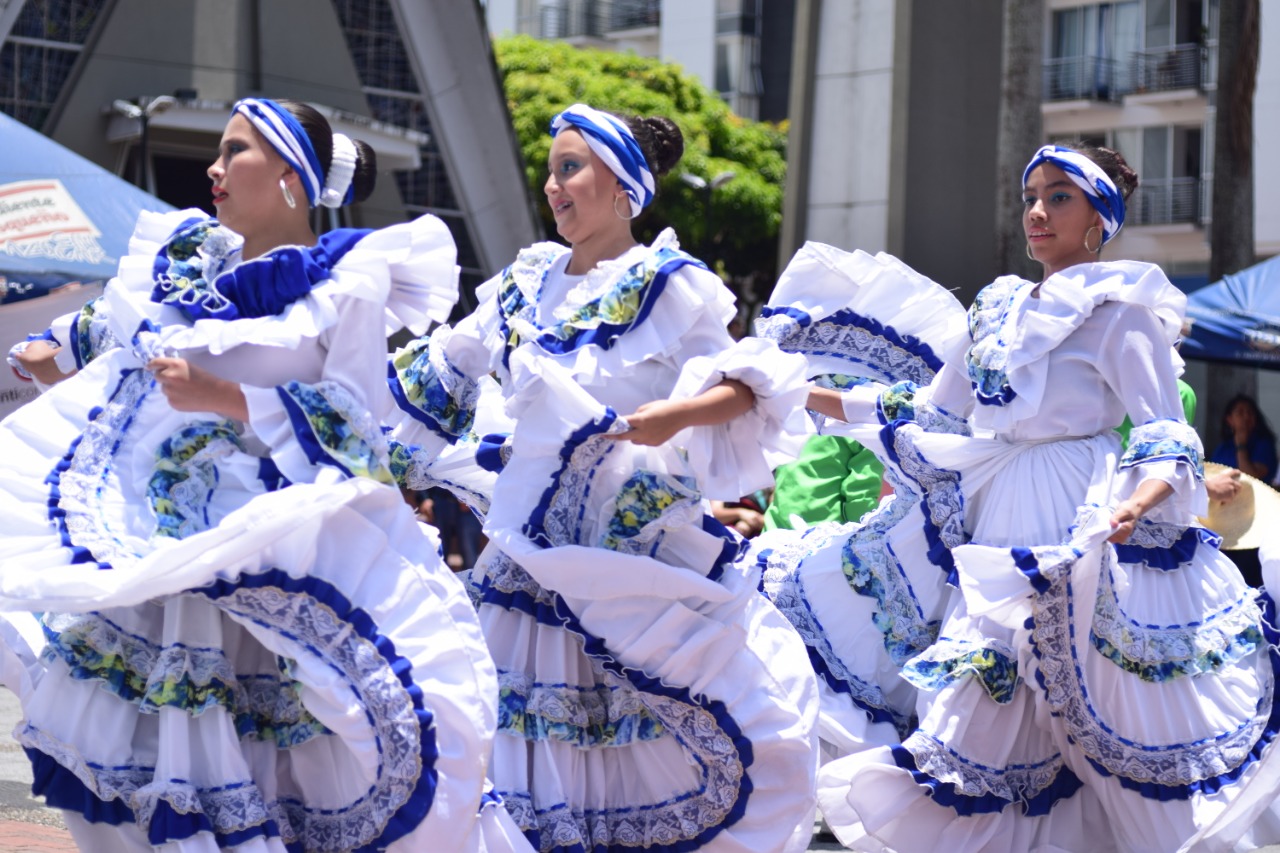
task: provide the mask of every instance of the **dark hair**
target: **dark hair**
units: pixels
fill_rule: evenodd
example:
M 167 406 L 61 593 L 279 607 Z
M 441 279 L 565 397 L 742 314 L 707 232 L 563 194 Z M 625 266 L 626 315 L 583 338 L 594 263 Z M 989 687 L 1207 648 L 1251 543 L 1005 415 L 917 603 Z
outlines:
M 1274 443 L 1276 439 L 1275 434 L 1260 409 L 1255 399 L 1247 394 L 1237 394 L 1229 400 L 1223 410 L 1221 425 L 1221 440 L 1225 442 L 1233 439 L 1234 433 L 1227 421 L 1228 416 L 1237 406 L 1243 404 L 1253 410 L 1255 422 L 1254 435 L 1261 435 L 1270 443 Z
M 627 115 L 617 115 L 619 119 L 625 123 L 635 137 L 654 176 L 659 178 L 669 172 L 681 159 L 684 149 L 683 136 L 678 126 L 669 118 L 661 116 L 642 117 Z
M 1089 145 L 1082 142 L 1062 143 L 1062 147 L 1071 149 L 1093 161 L 1112 181 L 1126 202 L 1139 185 L 1139 177 L 1119 152 L 1105 147 Z
M 318 111 L 306 103 L 285 99 L 275 99 L 278 104 L 285 109 L 300 123 L 310 140 L 326 176 L 332 161 L 333 149 L 333 130 L 326 118 Z M 363 140 L 353 139 L 357 154 L 356 168 L 352 180 L 352 203 L 366 200 L 372 193 L 376 183 L 377 167 L 376 152 Z

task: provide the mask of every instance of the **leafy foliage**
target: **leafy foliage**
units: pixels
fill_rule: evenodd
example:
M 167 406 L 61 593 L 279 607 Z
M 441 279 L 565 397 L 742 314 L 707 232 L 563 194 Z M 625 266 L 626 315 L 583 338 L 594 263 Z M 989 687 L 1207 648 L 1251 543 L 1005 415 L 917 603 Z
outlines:
M 660 179 L 656 199 L 635 222 L 636 237 L 648 243 L 663 227 L 674 227 L 684 247 L 724 275 L 736 289 L 750 282 L 759 294 L 775 280 L 785 171 L 786 128 L 736 117 L 716 94 L 674 65 L 626 53 L 578 48 L 563 42 L 540 41 L 524 35 L 495 40 L 495 50 L 509 108 L 524 159 L 528 184 L 536 199 L 542 200 L 551 140 L 548 130 L 554 114 L 578 101 L 612 113 L 667 116 L 676 122 L 684 135 L 685 155 L 672 172 Z M 688 172 L 707 181 L 730 170 L 735 177 L 712 191 L 695 189 L 679 177 Z M 553 219 L 545 204 L 539 205 L 549 238 L 556 239 Z

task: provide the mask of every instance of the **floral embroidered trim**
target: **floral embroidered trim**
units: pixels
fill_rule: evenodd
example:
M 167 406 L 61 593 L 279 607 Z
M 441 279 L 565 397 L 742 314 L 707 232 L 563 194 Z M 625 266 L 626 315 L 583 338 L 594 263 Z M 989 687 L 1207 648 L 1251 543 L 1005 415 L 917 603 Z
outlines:
M 231 302 L 219 289 L 215 281 L 239 246 L 234 234 L 212 219 L 187 221 L 173 234 L 159 252 L 153 267 L 154 287 L 151 297 L 152 301 L 181 308 L 200 309 L 211 316 L 218 316 L 232 307 Z
M 222 707 L 232 715 L 239 737 L 275 743 L 278 748 L 291 748 L 330 731 L 307 711 L 299 698 L 297 682 L 279 674 L 236 674 L 221 649 L 193 647 L 177 644 L 162 646 L 123 629 L 99 613 L 81 615 L 47 614 L 44 626 L 47 643 L 41 657 L 46 663 L 62 659 L 75 679 L 99 681 L 110 692 L 138 706 L 141 713 L 155 713 L 162 707 L 178 708 L 193 716 L 215 707 Z M 288 664 L 282 660 L 282 674 Z
M 913 706 L 896 707 L 890 703 L 881 687 L 856 674 L 831 644 L 824 627 L 813 611 L 804 584 L 804 561 L 808 556 L 828 549 L 836 538 L 847 535 L 848 525 L 829 522 L 810 528 L 803 536 L 789 537 L 783 544 L 759 555 L 763 568 L 761 590 L 796 630 L 805 644 L 816 673 L 834 692 L 847 694 L 853 704 L 864 712 L 872 722 L 892 724 L 904 738 L 914 723 Z M 886 635 L 885 643 L 887 649 L 893 642 Z
M 292 381 L 276 388 L 288 412 L 298 439 L 311 463 L 332 465 L 350 476 L 365 477 L 388 485 L 396 482 L 389 469 L 387 441 L 380 428 L 366 408 L 357 402 L 348 390 L 336 382 L 324 381 L 311 385 Z
M 884 441 L 889 457 L 885 475 L 895 490 L 908 492 L 920 500 L 930 562 L 948 574 L 948 582 L 958 586 L 952 550 L 969 540 L 964 528 L 964 499 L 958 472 L 933 466 L 915 446 L 914 435 L 921 427 L 914 423 L 900 422 L 887 425 L 883 430 L 888 434 Z M 917 415 L 927 412 L 929 408 L 920 408 Z
M 553 740 L 584 748 L 625 745 L 633 742 L 658 740 L 666 734 L 661 724 L 647 708 L 641 695 L 625 681 L 598 672 L 596 684 L 587 686 L 541 683 L 528 674 L 499 670 L 498 729 L 526 740 Z
M 1035 763 L 994 767 L 987 766 L 970 760 L 962 756 L 939 739 L 923 731 L 915 731 L 904 741 L 903 746 L 914 757 L 918 769 L 941 781 L 954 785 L 958 793 L 973 797 L 992 795 L 1011 802 L 1026 803 L 1051 787 L 1064 767 L 1064 762 L 1061 754 L 1055 754 Z
M 426 339 L 419 338 L 397 352 L 388 363 L 388 383 L 399 407 L 450 443 L 473 430 L 476 404 L 479 396 L 479 385 L 452 365 L 445 354 L 445 346 L 452 330 L 442 325 Z
M 278 836 L 287 844 L 295 843 L 298 838 L 287 809 L 279 802 L 266 802 L 257 786 L 250 782 L 241 782 L 210 789 L 200 789 L 180 780 L 156 780 L 154 767 L 143 765 L 103 766 L 89 762 L 72 746 L 27 723 L 14 736 L 23 747 L 48 757 L 74 775 L 93 797 L 105 803 L 122 802 L 131 810 L 140 829 L 146 834 L 149 826 L 161 804 L 178 814 L 201 814 L 208 819 L 214 832 L 222 836 L 254 830 L 265 836 Z M 266 824 L 274 820 L 276 831 L 272 831 Z
M 756 322 L 757 335 L 776 341 L 780 349 L 809 357 L 834 358 L 857 366 L 859 375 L 871 374 L 875 381 L 887 383 L 910 380 L 922 385 L 929 383 L 943 363 L 927 344 L 912 336 L 900 334 L 892 327 L 846 309 L 839 310 L 817 321 L 801 308 L 765 306 Z
M 908 489 L 897 493 L 858 523 L 845 541 L 841 553 L 842 570 L 851 589 L 857 594 L 874 599 L 878 608 L 873 622 L 883 635 L 884 648 L 895 665 L 900 666 L 932 644 L 938 635 L 939 623 L 926 620 L 904 569 L 893 553 L 887 538 L 890 531 L 904 520 L 920 503 L 920 495 Z
M 288 802 L 289 818 L 306 850 L 353 850 L 375 842 L 386 845 L 410 831 L 428 813 L 436 786 L 434 718 L 403 671 L 407 665 L 363 611 L 352 606 L 336 589 L 313 577 L 294 578 L 276 569 L 258 575 L 243 577 L 238 584 L 218 582 L 193 592 L 204 595 L 226 612 L 290 636 L 328 664 L 344 681 L 365 710 L 378 750 L 378 773 L 367 795 L 341 808 L 319 808 Z
M 1199 480 L 1204 479 L 1201 443 L 1198 435 L 1193 428 L 1181 420 L 1167 419 L 1157 419 L 1136 427 L 1131 432 L 1127 448 L 1118 466 L 1121 470 L 1146 463 L 1168 460 L 1180 461 L 1190 466 Z
M 136 414 L 155 385 L 150 375 L 143 370 L 132 370 L 125 373 L 106 406 L 90 413 L 91 421 L 47 479 L 50 486 L 50 518 L 58 526 L 65 546 L 72 549 L 71 562 L 96 562 L 103 568 L 127 564 L 141 555 L 109 526 L 103 506 L 105 497 L 111 490 L 109 483 L 113 469 L 112 460 Z
M 1179 797 L 1186 787 L 1230 772 L 1246 761 L 1266 728 L 1271 715 L 1272 679 L 1268 672 L 1262 701 L 1254 714 L 1233 729 L 1189 743 L 1146 745 L 1123 738 L 1099 720 L 1082 679 L 1082 662 L 1077 659 L 1072 633 L 1073 589 L 1070 578 L 1072 565 L 1079 558 L 1073 548 L 1034 549 L 1028 556 L 1035 564 L 1037 577 L 1031 640 L 1038 664 L 1037 677 L 1052 713 L 1063 721 L 1067 733 L 1095 765 L 1131 786 L 1149 784 L 1174 791 L 1166 792 Z M 1103 548 L 1101 573 L 1112 572 L 1112 548 Z M 1153 792 L 1148 796 L 1165 796 Z
M 72 325 L 70 331 L 72 352 L 75 358 L 77 369 L 83 368 L 99 355 L 116 348 L 122 345 L 110 328 L 105 297 L 99 296 L 84 305 Z
M 694 478 L 638 469 L 624 483 L 616 496 L 614 508 L 601 537 L 600 546 L 612 550 L 640 554 L 666 528 L 674 524 L 689 523 L 691 512 L 694 519 L 701 516 L 701 495 Z
M 877 415 L 881 423 L 888 425 L 900 421 L 915 423 L 927 432 L 966 435 L 972 434 L 967 420 L 935 405 L 931 399 L 919 400 L 920 387 L 911 382 L 899 382 L 882 391 L 877 399 Z
M 901 676 L 921 690 L 935 692 L 965 677 L 975 677 L 992 700 L 1000 704 L 1007 704 L 1013 700 L 1015 690 L 1020 683 L 1016 658 L 1013 649 L 992 639 L 981 643 L 951 638 L 943 638 L 907 663 Z
M 1029 283 L 1010 277 L 997 280 L 980 291 L 968 314 L 970 332 L 973 342 L 966 354 L 968 373 L 978 404 L 1005 406 L 1018 395 L 1010 386 L 1006 373 L 1013 337 L 1006 328 L 1012 307 L 1024 285 L 1030 287 Z
M 592 343 L 608 350 L 620 336 L 646 319 L 671 273 L 683 266 L 690 265 L 705 269 L 705 265 L 679 249 L 673 232 L 664 231 L 639 261 L 628 267 L 609 270 L 601 279 L 605 284 L 601 290 L 545 326 L 538 324 L 536 309 L 545 279 L 557 259 L 569 249 L 553 244 L 542 244 L 520 253 L 516 261 L 503 272 L 497 295 L 503 337 L 506 343 L 505 362 L 510 352 L 523 343 L 533 341 L 547 352 L 562 354 Z
M 1237 661 L 1265 645 L 1260 625 L 1262 613 L 1251 592 L 1247 593 L 1227 607 L 1199 622 L 1169 625 L 1147 625 L 1132 620 L 1121 609 L 1114 583 L 1114 571 L 1105 571 L 1100 577 L 1090 639 L 1095 649 L 1122 669 L 1150 682 L 1163 683 L 1180 677 L 1212 672 Z
M 210 527 L 208 507 L 218 481 L 217 463 L 234 452 L 246 452 L 232 421 L 224 419 L 189 424 L 164 441 L 157 450 L 155 467 L 147 487 L 148 502 L 157 519 L 156 535 L 181 539 Z

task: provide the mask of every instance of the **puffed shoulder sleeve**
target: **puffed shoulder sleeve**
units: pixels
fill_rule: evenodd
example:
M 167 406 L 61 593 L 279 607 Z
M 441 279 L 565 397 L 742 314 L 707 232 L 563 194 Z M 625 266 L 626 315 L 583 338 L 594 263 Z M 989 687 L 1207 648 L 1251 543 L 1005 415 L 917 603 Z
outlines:
M 420 337 L 394 353 L 387 362 L 386 381 L 403 416 L 395 434 L 398 440 L 419 446 L 454 442 L 472 430 L 479 392 L 478 380 L 499 368 L 504 344 L 497 301 L 499 275 L 477 289 L 478 308 L 454 326 L 441 325 L 428 336 Z
M 1118 476 L 1112 492 L 1117 500 L 1128 498 L 1143 480 L 1158 479 L 1171 485 L 1175 494 L 1152 509 L 1147 516 L 1156 521 L 1185 522 L 1187 514 L 1202 515 L 1207 511 L 1207 497 L 1203 482 L 1203 450 L 1199 436 L 1185 420 L 1176 378 L 1181 363 L 1154 313 L 1141 305 L 1125 304 L 1114 311 L 1102 342 L 1096 365 L 1111 388 L 1121 400 L 1135 426 L 1119 465 Z
M 792 414 L 804 408 L 808 393 L 803 356 L 782 352 L 772 341 L 752 336 L 735 342 L 726 330 L 726 318 L 719 310 L 702 311 L 681 338 L 676 357 L 680 371 L 670 398 L 676 400 L 693 398 L 726 380 L 739 381 L 750 389 L 754 398 L 751 410 L 721 425 L 689 427 L 674 440 L 686 449 L 707 496 L 731 501 L 773 484 L 772 469 L 776 461 L 796 458 L 803 446 L 804 436 L 790 431 L 786 423 Z M 690 265 L 671 273 L 676 287 L 725 291 L 718 278 L 703 268 Z

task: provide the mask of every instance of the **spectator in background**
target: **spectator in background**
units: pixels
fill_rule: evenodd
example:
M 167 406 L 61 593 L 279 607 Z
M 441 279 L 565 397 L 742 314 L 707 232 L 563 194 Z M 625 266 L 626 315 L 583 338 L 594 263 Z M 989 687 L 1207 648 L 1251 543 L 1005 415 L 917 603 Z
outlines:
M 1231 398 L 1225 409 L 1220 433 L 1221 441 L 1210 457 L 1211 461 L 1235 468 L 1269 484 L 1277 472 L 1277 452 L 1275 435 L 1252 397 L 1241 394 Z

